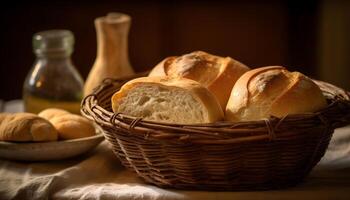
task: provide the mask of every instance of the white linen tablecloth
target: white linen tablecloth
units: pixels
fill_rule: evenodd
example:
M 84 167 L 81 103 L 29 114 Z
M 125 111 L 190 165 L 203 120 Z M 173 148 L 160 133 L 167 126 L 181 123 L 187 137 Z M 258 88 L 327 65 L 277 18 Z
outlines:
M 260 191 L 218 192 L 173 190 L 160 188 L 145 183 L 134 174 L 123 167 L 111 150 L 108 143 L 105 141 L 99 145 L 96 149 L 80 157 L 60 161 L 40 162 L 23 162 L 0 159 L 0 200 L 15 199 L 23 200 L 28 199 L 92 199 L 100 200 L 119 199 L 150 199 L 154 200 L 163 199 L 234 199 L 238 200 L 245 199 L 252 199 L 256 200 L 263 199 L 350 199 L 350 126 L 345 128 L 337 129 L 326 154 L 319 164 L 316 166 L 304 182 L 295 187 L 282 190 Z

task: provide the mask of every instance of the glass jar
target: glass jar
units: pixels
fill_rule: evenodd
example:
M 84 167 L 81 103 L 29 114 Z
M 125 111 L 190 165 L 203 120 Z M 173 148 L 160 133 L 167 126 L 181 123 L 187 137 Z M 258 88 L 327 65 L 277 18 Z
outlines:
M 47 108 L 61 108 L 73 113 L 80 114 L 80 103 L 82 99 L 83 83 L 83 79 L 73 65 L 71 59 L 71 54 L 73 53 L 74 39 L 72 32 L 65 30 L 50 30 L 37 33 L 33 36 L 33 49 L 36 56 L 36 60 L 31 70 L 25 80 L 23 88 L 23 96 L 25 111 L 28 112 L 37 113 Z

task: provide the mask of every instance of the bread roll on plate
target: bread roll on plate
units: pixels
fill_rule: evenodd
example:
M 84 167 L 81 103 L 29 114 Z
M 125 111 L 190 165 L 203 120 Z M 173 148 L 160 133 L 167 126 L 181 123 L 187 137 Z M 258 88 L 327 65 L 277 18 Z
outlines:
M 191 53 L 180 56 L 175 56 L 166 58 L 162 61 L 150 72 L 149 76 L 162 76 L 179 77 L 191 79 L 196 81 L 200 83 L 207 88 L 215 95 L 223 109 L 224 110 L 232 89 L 237 79 L 244 73 L 250 69 L 243 64 L 229 57 L 221 57 L 209 54 L 205 52 L 201 51 L 196 51 Z
M 80 138 L 94 136 L 95 134 L 95 128 L 92 123 L 92 122 L 82 116 L 74 114 L 71 113 L 65 110 L 57 108 L 49 108 L 42 111 L 38 114 L 41 117 L 50 121 L 56 129 L 58 132 L 59 139 L 63 140 Z
M 49 120 L 49 121 L 53 119 L 53 118 L 61 115 L 70 114 L 68 111 L 62 109 L 56 108 L 48 108 L 44 110 L 39 113 L 38 112 L 38 116 L 43 118 Z
M 141 117 L 147 120 L 185 124 L 194 123 L 208 123 L 222 120 L 224 115 L 217 99 L 207 89 L 197 82 L 189 79 L 183 78 L 157 77 L 141 77 L 130 81 L 123 85 L 119 91 L 112 96 L 112 108 L 115 113 L 121 113 L 137 117 Z
M 58 133 L 50 122 L 34 114 L 30 113 L 0 113 L 0 141 L 23 142 L 37 142 L 52 141 L 56 141 L 58 137 Z
M 226 119 L 230 121 L 244 121 L 259 120 L 270 117 L 270 116 L 283 117 L 289 114 L 299 114 L 317 111 L 327 106 L 326 100 L 318 86 L 309 78 L 298 72 L 289 72 L 284 67 L 276 66 L 270 66 L 255 69 L 245 73 L 239 79 L 232 90 L 231 95 L 226 108 Z

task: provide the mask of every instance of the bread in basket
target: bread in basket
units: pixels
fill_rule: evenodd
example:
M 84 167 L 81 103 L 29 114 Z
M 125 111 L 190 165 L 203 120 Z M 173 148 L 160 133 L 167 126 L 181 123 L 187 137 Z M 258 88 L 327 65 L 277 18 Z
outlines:
M 81 111 L 83 115 L 97 123 L 102 129 L 107 140 L 112 144 L 114 152 L 124 165 L 135 172 L 148 183 L 164 187 L 183 189 L 214 190 L 261 190 L 288 187 L 297 184 L 303 180 L 324 154 L 335 128 L 345 125 L 350 121 L 350 107 L 349 94 L 345 91 L 328 83 L 316 81 L 328 101 L 328 107 L 314 113 L 289 115 L 282 118 L 271 117 L 265 120 L 241 122 L 221 122 L 206 124 L 188 124 L 184 125 L 149 121 L 113 112 L 111 106 L 111 97 L 124 83 L 133 78 L 147 75 L 139 74 L 135 76 L 122 79 L 107 79 L 91 94 L 83 99 Z

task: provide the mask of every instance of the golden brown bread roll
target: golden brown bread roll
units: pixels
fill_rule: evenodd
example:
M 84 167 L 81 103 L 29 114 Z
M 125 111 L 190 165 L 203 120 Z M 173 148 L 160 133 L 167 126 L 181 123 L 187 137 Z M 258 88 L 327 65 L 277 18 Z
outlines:
M 142 77 L 130 81 L 123 85 L 121 89 L 112 96 L 112 108 L 115 113 L 122 113 L 137 117 L 141 117 L 148 120 L 187 124 L 192 123 L 206 123 L 218 121 L 223 119 L 224 114 L 219 103 L 212 93 L 198 82 L 184 78 L 156 77 Z
M 81 116 L 73 114 L 64 114 L 56 117 L 53 117 L 50 121 L 58 131 L 60 140 L 61 139 L 73 139 L 92 136 L 95 135 L 95 129 L 91 122 L 87 119 Z
M 51 119 L 60 115 L 67 114 L 71 114 L 67 111 L 62 109 L 54 108 L 49 108 L 44 110 L 39 113 L 38 114 L 39 117 L 41 117 L 50 121 Z
M 166 58 L 162 61 L 150 72 L 149 76 L 160 76 L 181 77 L 191 79 L 196 81 L 200 83 L 215 95 L 219 102 L 223 110 L 225 109 L 230 93 L 237 79 L 244 73 L 250 69 L 243 64 L 229 57 L 221 57 L 209 54 L 205 52 L 201 51 L 196 51 L 191 53 L 180 56 L 175 56 Z
M 51 108 L 42 111 L 38 115 L 50 121 L 56 129 L 58 132 L 59 139 L 73 139 L 92 136 L 95 135 L 95 129 L 92 123 L 87 119 L 79 115 L 72 114 L 67 111 L 60 109 L 55 108 Z
M 34 114 L 28 113 L 13 113 L 15 114 L 7 113 L 0 113 L 0 140 L 2 141 L 25 142 L 29 142 L 33 141 L 34 142 L 53 141 L 57 140 L 58 136 L 57 132 L 53 126 L 50 122 Z
M 327 104 L 326 100 L 318 86 L 310 79 L 304 75 L 298 72 L 288 72 L 285 68 L 278 66 L 269 66 L 255 69 L 247 72 L 239 78 L 232 90 L 231 95 L 226 108 L 226 119 L 230 121 L 241 121 L 260 120 L 270 116 L 283 117 L 289 114 L 298 114 L 317 111 L 325 107 Z

